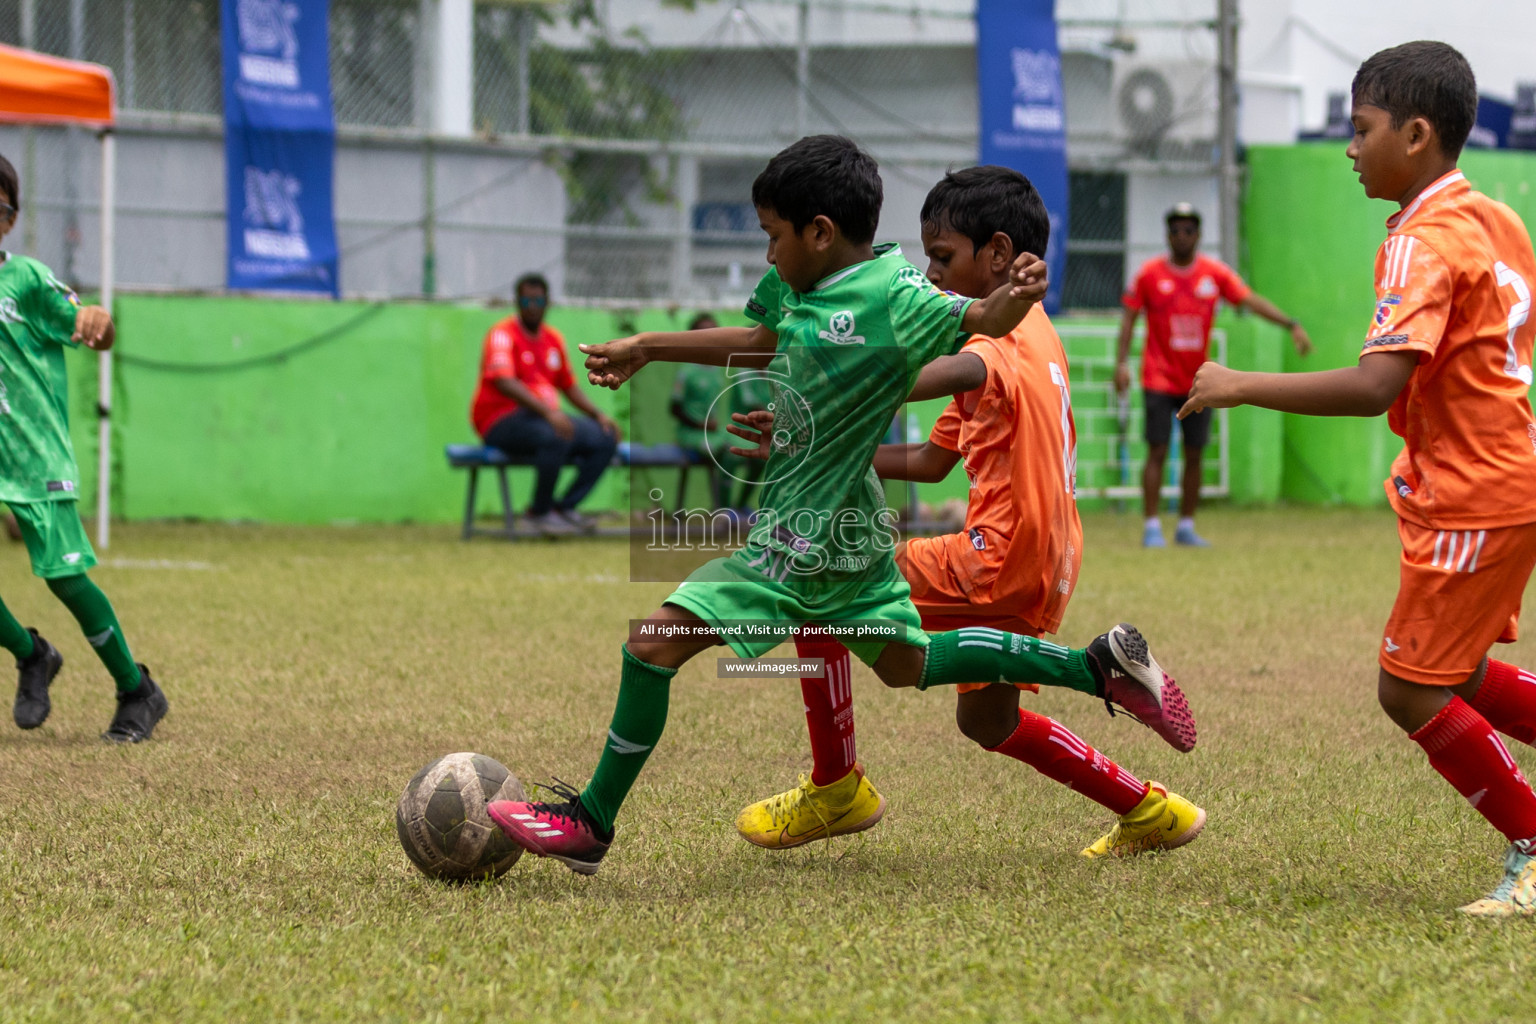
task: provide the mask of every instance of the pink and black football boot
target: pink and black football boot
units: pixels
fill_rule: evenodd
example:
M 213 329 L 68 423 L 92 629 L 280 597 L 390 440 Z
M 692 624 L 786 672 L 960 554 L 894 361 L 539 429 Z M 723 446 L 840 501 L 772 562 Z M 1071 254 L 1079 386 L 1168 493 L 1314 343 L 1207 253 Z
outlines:
M 1123 623 L 1095 639 L 1087 648 L 1088 659 L 1098 678 L 1097 696 L 1103 699 L 1112 716 L 1116 704 L 1155 732 L 1178 751 L 1189 752 L 1197 743 L 1196 723 L 1182 692 L 1173 678 L 1163 671 L 1152 655 L 1145 639 L 1136 627 Z
M 544 787 L 563 800 L 556 802 L 495 801 L 487 805 L 487 813 L 505 835 L 529 853 L 558 860 L 577 873 L 587 875 L 595 874 L 614 837 L 611 832 L 604 837 L 600 826 L 581 804 L 577 790 L 557 780 Z

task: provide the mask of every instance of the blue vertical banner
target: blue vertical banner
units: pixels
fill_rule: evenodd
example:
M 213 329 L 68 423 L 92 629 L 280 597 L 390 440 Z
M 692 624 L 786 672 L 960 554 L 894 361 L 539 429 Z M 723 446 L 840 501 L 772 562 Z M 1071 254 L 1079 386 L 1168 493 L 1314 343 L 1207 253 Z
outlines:
M 1057 313 L 1061 302 L 1068 228 L 1068 183 L 1064 103 L 1054 0 L 976 0 L 977 56 L 980 120 L 980 163 L 1011 167 L 1027 176 L 1041 194 L 1050 216 L 1050 242 L 1047 257 L 1051 285 L 1045 303 L 1048 313 Z
M 335 131 L 329 73 L 328 0 L 222 0 L 221 23 L 226 154 L 227 286 L 231 289 L 339 294 L 338 258 L 333 211 Z

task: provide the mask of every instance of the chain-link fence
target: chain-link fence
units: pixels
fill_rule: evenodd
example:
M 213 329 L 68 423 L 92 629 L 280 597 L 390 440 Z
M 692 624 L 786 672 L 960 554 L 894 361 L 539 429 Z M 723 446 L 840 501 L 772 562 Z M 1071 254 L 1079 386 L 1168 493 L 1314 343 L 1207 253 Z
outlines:
M 566 300 L 708 302 L 740 298 L 750 287 L 763 260 L 748 185 L 767 157 L 801 134 L 828 130 L 853 136 L 880 160 L 888 194 L 881 235 L 915 247 L 918 209 L 928 187 L 948 168 L 971 163 L 978 147 L 972 0 L 696 0 L 568 0 L 562 3 L 476 0 L 470 52 L 441 59 L 434 44 L 434 11 L 448 0 L 329 0 L 330 57 L 336 117 L 344 146 L 391 145 L 390 151 L 338 158 L 338 216 L 372 240 L 398 234 L 422 253 L 343 264 L 343 286 L 376 294 L 472 294 L 489 289 L 485 258 L 461 259 L 471 276 L 450 280 L 435 217 L 496 176 L 488 169 L 461 176 L 438 160 L 488 167 L 497 160 L 538 162 L 559 179 L 559 199 L 537 190 L 541 207 L 454 225 L 491 251 L 515 229 L 542 238 L 540 259 Z M 1060 0 L 1062 61 L 1072 177 L 1066 303 L 1081 309 L 1112 305 L 1132 264 L 1160 249 L 1160 209 L 1182 198 L 1214 208 L 1215 71 L 1214 0 Z M 191 124 L 216 134 L 221 106 L 219 0 L 0 0 L 0 40 L 112 67 L 127 125 L 151 133 Z M 432 123 L 438 59 L 461 60 L 473 68 L 470 136 L 448 140 Z M 405 210 L 423 193 L 424 206 L 390 219 L 373 212 L 383 194 Z M 142 284 L 215 286 L 185 276 Z M 180 206 L 179 195 L 140 212 Z M 562 227 L 542 235 L 551 215 Z

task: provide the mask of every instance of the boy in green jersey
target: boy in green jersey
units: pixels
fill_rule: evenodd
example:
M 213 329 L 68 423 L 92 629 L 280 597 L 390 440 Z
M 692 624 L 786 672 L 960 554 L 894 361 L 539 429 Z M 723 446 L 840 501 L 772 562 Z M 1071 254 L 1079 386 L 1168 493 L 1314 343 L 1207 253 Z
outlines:
M 587 875 L 596 871 L 613 838 L 613 819 L 665 726 L 671 676 L 691 657 L 724 642 L 741 658 L 761 657 L 806 624 L 830 627 L 888 686 L 920 688 L 966 682 L 1031 682 L 1075 688 L 1119 703 L 1145 722 L 1161 718 L 1164 693 L 1183 705 L 1175 684 L 1162 675 L 1138 634 L 1113 631 L 1083 651 L 1043 645 L 1034 637 L 999 632 L 996 642 L 974 643 L 961 632 L 926 634 L 894 559 L 895 524 L 871 460 L 926 362 L 954 352 L 970 332 L 999 338 L 1013 329 L 1046 291 L 1045 263 L 1033 254 L 1019 254 L 1002 286 L 978 299 L 945 294 L 894 247 L 873 245 L 883 193 L 875 162 L 844 137 L 814 135 L 777 154 L 754 183 L 752 198 L 768 240 L 769 269 L 746 308 L 756 327 L 640 335 L 603 345 L 584 346 L 590 382 L 616 388 L 652 360 L 759 367 L 775 387 L 773 450 L 765 466 L 762 508 L 742 550 L 699 567 L 648 619 L 633 624 L 624 649 L 618 700 L 599 765 L 582 793 L 557 784 L 558 802 L 497 801 L 488 806 L 489 815 L 519 846 Z
M 16 516 L 34 571 L 75 617 L 85 635 L 117 683 L 117 709 L 103 739 L 133 744 L 148 739 L 169 705 L 145 666 L 134 661 L 110 602 L 85 574 L 97 561 L 77 513 L 78 472 L 68 431 L 64 346 L 82 344 L 102 352 L 112 346 L 116 334 L 109 313 L 100 306 L 82 307 L 75 293 L 42 264 L 30 258 L 0 251 L 0 498 Z M 19 677 L 12 717 L 21 729 L 41 726 L 51 710 L 49 687 L 64 662 L 61 653 L 34 629 L 24 628 L 0 602 L 0 645 L 16 656 Z M 13 165 L 0 155 L 0 239 L 14 227 L 19 203 L 19 180 Z

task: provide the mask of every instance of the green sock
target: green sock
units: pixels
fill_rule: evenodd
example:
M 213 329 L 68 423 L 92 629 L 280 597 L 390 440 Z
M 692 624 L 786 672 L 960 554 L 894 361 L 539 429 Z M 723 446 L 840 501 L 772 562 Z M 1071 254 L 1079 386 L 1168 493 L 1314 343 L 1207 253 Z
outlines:
M 581 796 L 581 804 L 606 832 L 611 833 L 619 809 L 664 730 L 668 709 L 670 682 L 677 670 L 652 666 L 633 656 L 625 646 L 619 692 L 606 743 L 597 767 Z
M 142 681 L 140 671 L 132 656 L 110 602 L 98 587 L 83 574 L 46 580 L 50 589 L 74 616 L 86 637 L 112 676 L 120 693 L 136 690 Z
M 983 683 L 1030 683 L 1067 688 L 1090 694 L 1097 693 L 1098 680 L 1085 650 L 1073 649 L 1036 638 L 983 627 L 973 627 L 931 635 L 919 688 L 964 682 Z
M 1 601 L 0 603 L 0 646 L 12 653 L 18 661 L 24 660 L 32 654 L 34 645 L 32 634 L 17 621 Z

